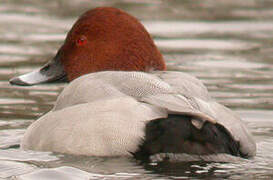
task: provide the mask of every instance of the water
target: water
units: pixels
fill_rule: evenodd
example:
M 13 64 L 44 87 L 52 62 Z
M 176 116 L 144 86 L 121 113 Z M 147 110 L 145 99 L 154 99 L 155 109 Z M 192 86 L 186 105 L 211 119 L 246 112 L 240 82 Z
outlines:
M 49 1 L 35 0 L 0 0 L 0 179 L 103 179 L 145 179 L 181 179 L 191 177 L 197 179 L 205 178 L 256 179 L 273 179 L 273 173 L 273 11 L 273 3 L 269 0 L 246 0 L 242 1 L 232 0 L 220 0 L 216 1 L 208 0 L 191 1 L 140 0 L 133 1 L 125 0 L 94 0 L 90 2 L 82 0 L 54 0 Z M 133 159 L 127 158 L 104 158 L 77 156 L 40 152 L 23 151 L 19 149 L 19 142 L 26 129 L 32 122 L 52 108 L 57 96 L 66 84 L 41 85 L 32 87 L 18 87 L 9 85 L 8 80 L 12 77 L 32 70 L 39 67 L 53 56 L 62 43 L 66 33 L 80 14 L 86 10 L 98 6 L 112 6 L 121 8 L 139 18 L 154 38 L 156 43 L 167 61 L 168 69 L 187 72 L 196 76 L 202 80 L 208 88 L 212 96 L 219 102 L 231 108 L 238 113 L 247 124 L 257 143 L 257 155 L 254 159 L 232 163 L 188 163 L 170 164 L 166 163 L 156 164 L 141 164 Z

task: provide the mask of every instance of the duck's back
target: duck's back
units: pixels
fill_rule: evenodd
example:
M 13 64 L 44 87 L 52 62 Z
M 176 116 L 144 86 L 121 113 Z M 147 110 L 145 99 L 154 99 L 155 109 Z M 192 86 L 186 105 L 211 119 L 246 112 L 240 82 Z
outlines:
M 75 154 L 96 155 L 124 155 L 137 152 L 152 154 L 161 153 L 190 153 L 202 155 L 207 153 L 206 152 L 193 149 L 197 147 L 204 148 L 211 148 L 214 150 L 208 152 L 219 153 L 210 144 L 206 144 L 205 139 L 198 139 L 199 135 L 211 136 L 207 133 L 214 132 L 213 136 L 217 136 L 217 143 L 224 146 L 228 142 L 235 145 L 227 145 L 226 149 L 231 148 L 232 152 L 238 150 L 237 156 L 250 157 L 256 154 L 256 146 L 251 136 L 238 116 L 225 107 L 217 103 L 209 97 L 207 90 L 199 80 L 187 74 L 179 72 L 154 72 L 149 74 L 141 72 L 127 72 L 107 71 L 85 75 L 71 82 L 63 91 L 60 95 L 53 110 L 34 123 L 27 132 L 22 143 L 23 148 L 29 149 L 46 150 Z M 162 145 L 154 146 L 154 143 L 164 143 L 166 138 L 175 138 L 168 135 L 168 129 L 171 128 L 170 123 L 178 123 L 177 126 L 182 128 L 181 132 L 185 131 L 185 127 L 189 127 L 191 132 L 185 135 L 181 135 L 181 144 L 186 145 L 183 147 L 170 147 L 171 145 Z M 227 149 L 218 151 L 225 153 Z M 152 132 L 160 134 L 155 136 Z M 185 144 L 186 141 L 192 144 Z M 176 136 L 175 132 L 171 132 Z

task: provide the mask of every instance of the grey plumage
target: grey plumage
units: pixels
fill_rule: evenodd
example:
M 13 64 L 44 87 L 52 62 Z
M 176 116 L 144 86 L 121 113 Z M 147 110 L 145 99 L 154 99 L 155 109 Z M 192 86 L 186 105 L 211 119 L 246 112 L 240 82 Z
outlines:
M 58 98 L 53 110 L 41 118 L 30 127 L 22 143 L 23 148 L 27 149 L 48 150 L 75 154 L 96 155 L 127 155 L 137 149 L 137 145 L 133 145 L 129 142 L 139 143 L 144 137 L 144 132 L 145 124 L 151 120 L 159 118 L 165 118 L 170 114 L 179 114 L 193 117 L 191 122 L 197 129 L 202 129 L 204 123 L 207 122 L 214 124 L 218 123 L 228 130 L 234 140 L 239 142 L 241 153 L 249 157 L 254 156 L 256 152 L 256 144 L 244 124 L 237 115 L 224 106 L 217 103 L 210 97 L 207 90 L 201 82 L 193 76 L 180 72 L 163 72 L 157 71 L 149 73 L 138 72 L 104 71 L 85 75 L 71 82 L 63 91 Z M 52 135 L 45 134 L 38 132 L 41 123 L 45 126 L 50 126 L 50 123 L 45 122 L 52 118 L 56 121 L 60 121 L 70 124 L 75 127 L 73 132 L 81 131 L 82 133 L 94 130 L 94 124 L 104 122 L 100 125 L 106 126 L 112 115 L 113 122 L 117 124 L 111 124 L 115 132 L 125 135 L 121 141 L 119 136 L 112 138 L 111 127 L 104 128 L 105 132 L 99 132 L 97 136 L 105 136 L 108 141 L 118 142 L 120 146 L 125 146 L 117 150 L 113 150 L 114 146 L 110 145 L 104 145 L 103 153 L 91 152 L 93 149 L 80 150 L 85 144 L 77 141 L 80 136 L 70 136 L 70 138 L 76 138 L 72 141 L 62 142 L 58 142 L 58 136 L 64 132 L 61 130 Z M 91 122 L 82 127 L 74 122 L 80 123 L 86 121 L 86 118 Z M 82 134 L 82 136 L 95 136 L 97 134 Z M 91 141 L 86 143 L 90 146 L 97 143 Z M 128 127 L 134 127 L 134 122 L 136 128 L 132 129 L 134 135 Z M 50 142 L 50 146 L 46 141 L 56 138 Z M 68 115 L 63 115 L 68 112 L 74 112 Z M 85 115 L 79 121 L 83 113 Z M 62 126 L 62 124 L 56 124 L 56 126 Z M 117 129 L 123 132 L 116 132 Z M 35 147 L 39 143 L 39 148 Z M 83 131 L 81 128 L 87 128 Z M 57 144 L 63 142 L 63 145 Z M 89 138 L 85 138 L 87 142 Z M 66 150 L 70 148 L 74 150 Z M 123 119 L 121 123 L 120 119 Z

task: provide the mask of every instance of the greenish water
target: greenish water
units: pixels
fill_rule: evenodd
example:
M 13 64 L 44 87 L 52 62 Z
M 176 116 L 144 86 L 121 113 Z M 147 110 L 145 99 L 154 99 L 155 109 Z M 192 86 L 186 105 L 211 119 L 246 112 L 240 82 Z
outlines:
M 273 173 L 273 11 L 273 3 L 269 0 L 256 1 L 252 0 L 220 0 L 216 1 L 208 0 L 191 1 L 187 0 L 131 0 L 95 0 L 91 1 L 77 0 L 50 0 L 46 1 L 38 0 L 0 0 L 0 179 L 103 179 L 168 179 L 187 178 L 191 177 L 197 179 L 207 178 L 254 179 L 273 179 Z M 168 69 L 187 72 L 196 76 L 202 80 L 208 88 L 212 96 L 238 113 L 247 124 L 253 134 L 258 146 L 257 155 L 254 159 L 235 163 L 191 163 L 169 164 L 141 164 L 133 159 L 123 158 L 104 158 L 76 156 L 39 152 L 23 151 L 19 149 L 20 140 L 26 129 L 33 121 L 51 109 L 58 95 L 66 84 L 54 84 L 29 87 L 18 87 L 9 85 L 8 80 L 12 77 L 32 70 L 39 67 L 52 57 L 63 42 L 65 35 L 79 15 L 89 9 L 98 6 L 111 6 L 120 8 L 139 18 L 154 38 L 157 45 L 163 54 L 168 64 Z

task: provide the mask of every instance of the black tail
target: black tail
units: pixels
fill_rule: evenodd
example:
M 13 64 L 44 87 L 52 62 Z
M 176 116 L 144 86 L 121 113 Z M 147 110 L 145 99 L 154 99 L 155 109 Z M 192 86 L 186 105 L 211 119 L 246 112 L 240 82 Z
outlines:
M 169 115 L 169 117 L 164 119 L 158 119 L 150 121 L 146 126 L 145 133 L 145 138 L 142 143 L 139 147 L 138 151 L 133 153 L 134 157 L 137 159 L 147 159 L 151 155 L 162 153 L 182 153 L 198 155 L 208 155 L 213 154 L 224 153 L 229 154 L 235 156 L 240 156 L 239 146 L 239 142 L 235 141 L 231 136 L 229 132 L 222 126 L 218 124 L 214 124 L 207 122 L 204 125 L 200 130 L 195 127 L 191 122 L 192 117 L 188 116 L 176 115 Z

